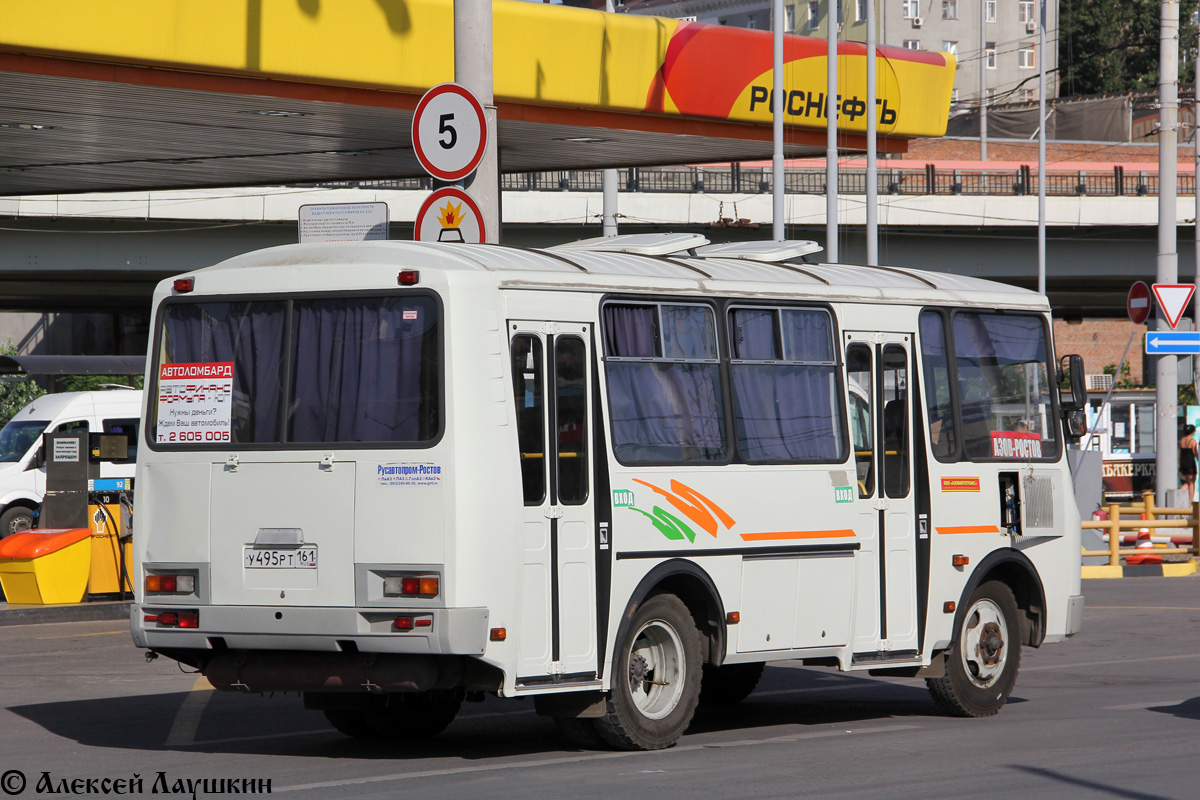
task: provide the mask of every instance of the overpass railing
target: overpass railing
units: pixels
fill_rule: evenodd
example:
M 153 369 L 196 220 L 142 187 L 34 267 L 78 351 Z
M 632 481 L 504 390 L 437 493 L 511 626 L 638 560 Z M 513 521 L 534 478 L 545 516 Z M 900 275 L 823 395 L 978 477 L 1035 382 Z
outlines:
M 1001 170 L 951 169 L 931 164 L 878 169 L 879 195 L 1022 195 L 1038 193 L 1038 171 L 1030 166 Z M 771 193 L 772 175 L 770 167 L 731 166 L 628 168 L 617 170 L 620 192 L 741 194 Z M 1048 170 L 1045 178 L 1047 196 L 1158 196 L 1158 173 L 1116 165 L 1109 170 Z M 571 170 L 505 174 L 500 178 L 503 191 L 601 191 L 602 170 Z M 825 194 L 825 169 L 790 168 L 784 174 L 786 194 Z M 325 186 L 409 190 L 431 189 L 433 185 L 430 178 L 407 178 L 318 185 Z M 837 188 L 840 194 L 866 194 L 867 178 L 865 169 L 840 169 Z M 1178 174 L 1177 189 L 1179 196 L 1195 195 L 1196 180 L 1193 174 Z

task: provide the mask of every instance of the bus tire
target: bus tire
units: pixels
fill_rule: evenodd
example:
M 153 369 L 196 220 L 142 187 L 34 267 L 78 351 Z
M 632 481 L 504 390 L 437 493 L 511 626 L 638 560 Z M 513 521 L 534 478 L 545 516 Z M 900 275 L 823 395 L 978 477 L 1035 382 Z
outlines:
M 673 594 L 659 594 L 650 597 L 634 611 L 626 633 L 615 652 L 611 693 L 606 700 L 606 714 L 595 721 L 600 736 L 612 747 L 627 750 L 653 750 L 666 748 L 675 744 L 691 722 L 699 699 L 702 663 L 700 630 L 685 604 Z
M 958 631 L 946 656 L 945 677 L 925 679 L 937 707 L 947 715 L 961 717 L 982 717 L 996 714 L 1005 703 L 1014 688 L 1021 658 L 1021 641 L 1018 610 L 1011 588 L 999 581 L 988 581 L 979 586 L 972 594 Z
M 13 505 L 0 514 L 0 539 L 15 533 L 32 529 L 34 525 L 33 511 L 25 506 Z
M 386 702 L 368 712 L 368 718 L 378 735 L 386 739 L 412 741 L 432 738 L 449 726 L 457 714 L 465 695 L 465 690 L 460 688 L 441 690 L 437 689 L 413 693 L 396 693 L 387 696 Z
M 379 738 L 380 734 L 371 723 L 366 712 L 359 710 L 337 709 L 327 709 L 322 712 L 329 723 L 339 732 L 349 737 L 366 739 Z
M 765 665 L 763 662 L 717 666 L 705 663 L 703 667 L 699 701 L 703 705 L 712 705 L 723 706 L 734 705 L 746 699 L 755 689 L 763 673 Z

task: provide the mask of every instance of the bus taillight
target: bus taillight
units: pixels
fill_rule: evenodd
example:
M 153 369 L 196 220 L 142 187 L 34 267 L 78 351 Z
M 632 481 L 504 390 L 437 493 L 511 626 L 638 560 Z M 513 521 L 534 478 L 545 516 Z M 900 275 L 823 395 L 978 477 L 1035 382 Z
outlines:
M 390 597 L 434 597 L 438 595 L 440 586 L 439 578 L 435 576 L 402 576 L 385 578 L 383 596 Z
M 147 593 L 182 594 L 191 594 L 195 592 L 195 577 L 191 575 L 167 575 L 157 574 L 155 575 L 147 575 L 145 579 L 145 589 Z

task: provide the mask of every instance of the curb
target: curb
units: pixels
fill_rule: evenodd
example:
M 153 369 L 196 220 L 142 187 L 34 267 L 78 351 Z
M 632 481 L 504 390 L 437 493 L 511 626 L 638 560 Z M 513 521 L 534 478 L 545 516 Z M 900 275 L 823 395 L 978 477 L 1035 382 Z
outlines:
M 1149 564 L 1114 566 L 1107 565 L 1089 566 L 1082 566 L 1082 579 L 1100 579 L 1130 577 L 1183 577 L 1197 573 L 1199 567 L 1194 560 L 1182 563 Z
M 87 603 L 60 605 L 19 605 L 0 602 L 0 626 L 49 623 L 129 619 L 131 602 L 127 601 L 105 601 Z

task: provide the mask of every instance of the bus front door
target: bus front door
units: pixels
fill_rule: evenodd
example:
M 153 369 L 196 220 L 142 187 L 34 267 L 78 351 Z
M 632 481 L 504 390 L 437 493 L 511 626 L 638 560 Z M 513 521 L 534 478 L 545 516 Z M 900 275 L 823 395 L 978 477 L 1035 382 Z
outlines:
M 562 683 L 585 683 L 597 680 L 596 530 L 591 489 L 592 437 L 590 325 L 575 323 L 510 321 L 508 326 L 523 494 L 521 547 L 523 551 L 520 600 L 518 689 Z
M 859 664 L 914 661 L 918 658 L 916 530 L 912 473 L 910 370 L 911 334 L 846 332 L 846 367 L 852 438 L 858 486 L 860 524 L 856 526 L 862 547 L 858 555 L 854 632 L 854 663 Z

